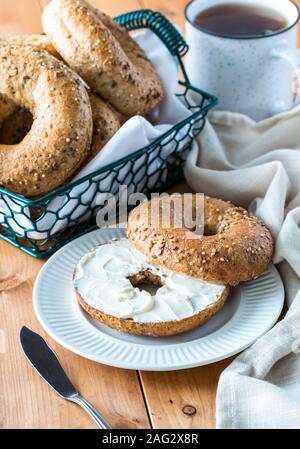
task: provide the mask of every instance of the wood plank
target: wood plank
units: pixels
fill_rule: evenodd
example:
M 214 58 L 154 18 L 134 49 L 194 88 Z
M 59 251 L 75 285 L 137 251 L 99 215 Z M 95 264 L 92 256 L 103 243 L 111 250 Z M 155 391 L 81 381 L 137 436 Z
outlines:
M 36 319 L 32 305 L 32 288 L 37 274 L 43 263 L 25 255 L 8 244 L 0 241 L 0 325 L 1 333 L 5 340 L 5 352 L 0 355 L 1 364 L 0 371 L 2 396 L 0 403 L 0 428 L 91 428 L 95 426 L 88 416 L 75 405 L 66 402 L 53 392 L 31 367 L 23 355 L 19 343 L 19 331 L 24 324 L 43 335 L 59 356 L 66 370 L 83 395 L 95 405 L 115 428 L 150 427 L 136 371 L 116 369 L 89 361 L 66 350 L 52 340 L 44 331 Z
M 96 7 L 112 16 L 115 16 L 123 13 L 141 8 L 140 4 L 138 0 L 128 0 L 124 1 L 120 0 L 114 0 L 110 1 L 106 0 L 89 0 L 89 2 Z M 39 3 L 42 10 L 48 2 L 49 4 L 49 0 L 37 0 Z
M 40 6 L 38 0 L 1 0 L 0 9 L 0 15 L 1 19 L 0 24 L 0 34 L 17 34 L 38 33 L 41 31 L 40 18 Z
M 146 399 L 153 428 L 159 429 L 168 428 L 188 429 L 211 428 L 215 428 L 215 399 L 218 380 L 221 373 L 225 368 L 230 363 L 231 359 L 214 364 L 187 370 L 164 372 L 140 372 L 141 380 L 143 386 Z
M 152 425 L 155 428 L 215 428 L 215 396 L 219 377 L 221 373 L 230 363 L 234 359 L 227 359 L 227 360 L 214 364 L 189 370 L 168 372 L 140 372 L 141 379 Z M 143 7 L 159 11 L 166 15 L 173 23 L 179 24 L 181 30 L 185 30 L 183 12 L 188 0 L 178 0 L 171 2 L 162 2 L 159 0 L 141 0 Z M 183 184 L 181 186 L 173 189 L 181 192 L 190 191 L 189 187 Z M 300 27 L 298 27 L 298 44 L 300 47 Z M 295 1 L 300 7 L 300 0 Z
M 22 354 L 19 343 L 19 333 L 21 326 L 26 325 L 44 336 L 57 353 L 70 377 L 80 389 L 81 393 L 99 409 L 114 428 L 149 428 L 149 422 L 136 371 L 120 370 L 86 360 L 66 350 L 52 340 L 44 331 L 36 320 L 32 305 L 32 288 L 37 274 L 43 263 L 28 256 L 4 242 L 0 240 L 0 406 L 0 428 L 95 428 L 94 422 L 77 406 L 66 402 L 53 392 L 39 377 Z M 41 31 L 40 14 L 45 1 L 31 0 L 2 0 L 0 6 L 1 23 L 0 33 L 29 33 Z M 125 3 L 121 1 L 108 2 L 100 1 L 94 3 L 109 13 L 114 15 L 125 11 L 129 5 L 132 10 L 140 7 L 136 0 L 131 0 Z
M 161 372 L 139 372 L 147 405 L 152 427 L 157 429 L 170 428 L 178 428 L 180 429 L 215 428 L 215 397 L 219 377 L 222 371 L 228 366 L 232 359 L 228 359 L 218 363 L 188 370 Z M 190 187 L 184 182 L 182 182 L 169 191 L 182 193 L 191 192 Z

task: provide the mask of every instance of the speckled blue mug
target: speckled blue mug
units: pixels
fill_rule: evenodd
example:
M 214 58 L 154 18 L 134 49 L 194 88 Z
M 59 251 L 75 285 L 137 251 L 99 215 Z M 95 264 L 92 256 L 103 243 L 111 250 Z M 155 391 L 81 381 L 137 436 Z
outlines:
M 195 0 L 187 5 L 186 10 L 187 41 L 190 47 L 187 57 L 186 66 L 188 75 L 192 84 L 215 95 L 219 98 L 218 109 L 242 113 L 258 121 L 290 109 L 299 102 L 299 88 L 300 50 L 296 49 L 297 29 L 297 24 L 299 20 L 299 8 L 290 0 Z M 288 26 L 272 34 L 254 37 L 232 37 L 217 35 L 200 28 L 194 24 L 194 20 L 198 14 L 210 7 L 228 3 L 247 4 L 267 7 L 277 11 L 287 19 Z

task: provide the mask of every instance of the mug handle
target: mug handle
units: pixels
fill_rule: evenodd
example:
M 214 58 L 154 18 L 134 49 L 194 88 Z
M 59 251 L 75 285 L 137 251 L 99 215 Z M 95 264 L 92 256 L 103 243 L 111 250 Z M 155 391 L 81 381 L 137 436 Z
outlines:
M 288 49 L 286 48 L 281 50 L 277 49 L 273 49 L 271 52 L 271 56 L 274 58 L 279 58 L 284 60 L 292 66 L 293 70 L 293 78 L 294 84 L 293 89 L 294 95 L 293 102 L 293 106 L 297 105 L 300 100 L 300 49 Z

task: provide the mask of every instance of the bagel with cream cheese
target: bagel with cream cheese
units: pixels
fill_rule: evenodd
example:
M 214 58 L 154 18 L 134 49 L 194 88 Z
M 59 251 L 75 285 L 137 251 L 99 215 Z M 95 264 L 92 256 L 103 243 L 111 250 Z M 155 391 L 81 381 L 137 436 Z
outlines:
M 178 209 L 182 219 L 184 215 L 184 195 L 177 195 L 156 197 L 150 201 L 145 201 L 131 212 L 127 226 L 127 239 L 122 239 L 99 246 L 84 256 L 77 265 L 74 274 L 74 285 L 78 302 L 90 316 L 119 331 L 138 335 L 169 336 L 190 330 L 205 323 L 224 305 L 229 293 L 229 287 L 258 276 L 265 271 L 272 258 L 273 252 L 273 240 L 269 231 L 263 223 L 244 209 L 222 200 L 208 197 L 203 197 L 203 213 L 204 235 L 197 235 L 185 223 L 178 225 Z M 138 289 L 139 283 L 149 282 L 160 287 L 155 293 Z M 190 211 L 193 217 L 198 217 L 196 208 L 200 208 L 195 194 L 191 196 Z M 164 220 L 168 216 L 167 226 Z M 175 211 L 175 206 L 182 206 Z
M 229 292 L 229 288 L 223 285 L 213 284 L 181 274 L 151 263 L 140 253 L 131 244 L 127 239 L 120 239 L 99 246 L 88 253 L 79 261 L 75 269 L 73 281 L 77 299 L 82 308 L 93 318 L 118 331 L 139 335 L 156 336 L 170 336 L 191 330 L 202 325 L 221 309 L 225 302 Z M 157 291 L 152 293 L 139 289 L 139 285 L 144 282 L 148 282 L 159 287 Z

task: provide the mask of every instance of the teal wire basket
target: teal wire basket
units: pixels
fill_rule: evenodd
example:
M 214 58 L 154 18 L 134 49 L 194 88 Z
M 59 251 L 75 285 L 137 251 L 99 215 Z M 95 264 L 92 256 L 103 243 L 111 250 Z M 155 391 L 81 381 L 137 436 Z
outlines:
M 104 206 L 97 201 L 99 193 L 114 195 L 116 207 L 119 200 L 119 186 L 126 185 L 129 193 L 142 192 L 146 194 L 153 192 L 162 192 L 182 179 L 184 162 L 193 140 L 203 129 L 207 113 L 217 102 L 217 98 L 190 85 L 182 59 L 188 50 L 188 46 L 176 28 L 160 13 L 149 10 L 139 10 L 115 17 L 114 19 L 129 31 L 148 28 L 154 32 L 166 46 L 172 55 L 177 58 L 182 74 L 182 81 L 179 82 L 177 95 L 191 112 L 189 117 L 181 121 L 149 145 L 76 181 L 62 187 L 38 199 L 28 199 L 0 187 L 0 237 L 35 258 L 47 257 L 71 240 L 97 227 L 96 222 L 96 215 Z M 192 93 L 193 102 L 189 101 Z

